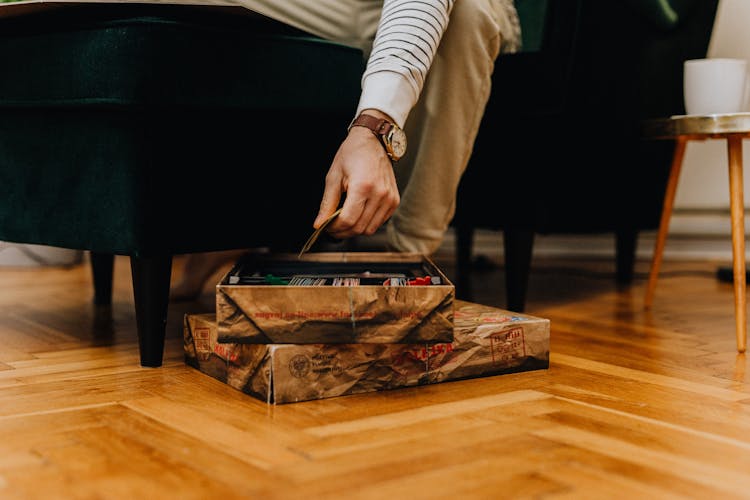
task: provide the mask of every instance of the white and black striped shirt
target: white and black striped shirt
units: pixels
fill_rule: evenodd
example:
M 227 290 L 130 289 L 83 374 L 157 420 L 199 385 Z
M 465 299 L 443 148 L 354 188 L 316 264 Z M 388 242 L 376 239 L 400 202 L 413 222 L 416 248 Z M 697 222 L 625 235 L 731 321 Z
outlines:
M 376 108 L 387 113 L 402 127 L 410 110 L 417 101 L 442 36 L 449 22 L 449 15 L 456 0 L 385 0 L 374 42 L 362 80 L 362 92 L 357 114 L 363 109 Z

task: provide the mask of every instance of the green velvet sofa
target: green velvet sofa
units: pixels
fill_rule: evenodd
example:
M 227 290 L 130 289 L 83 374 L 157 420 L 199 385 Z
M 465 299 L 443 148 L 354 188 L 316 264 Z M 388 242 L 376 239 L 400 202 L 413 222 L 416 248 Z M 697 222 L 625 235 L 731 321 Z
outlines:
M 473 231 L 480 228 L 503 231 L 506 303 L 497 305 L 524 312 L 535 234 L 615 234 L 616 281 L 624 285 L 633 281 L 637 238 L 642 230 L 657 230 L 674 147 L 670 141 L 646 141 L 641 135 L 642 120 L 684 113 L 682 82 L 684 60 L 706 57 L 718 0 L 516 0 L 522 24 L 524 50 L 501 58 L 495 69 L 492 92 L 468 166 L 459 189 L 456 214 L 457 294 L 470 301 Z
M 323 190 L 324 175 L 355 111 L 364 61 L 361 51 L 323 40 L 252 15 L 242 9 L 170 5 L 62 5 L 16 16 L 12 10 L 0 11 L 0 188 L 0 241 L 49 245 L 91 251 L 97 304 L 111 301 L 113 255 L 130 256 L 142 366 L 159 366 L 162 362 L 172 256 L 184 253 L 258 247 L 285 250 L 299 249 L 310 231 Z

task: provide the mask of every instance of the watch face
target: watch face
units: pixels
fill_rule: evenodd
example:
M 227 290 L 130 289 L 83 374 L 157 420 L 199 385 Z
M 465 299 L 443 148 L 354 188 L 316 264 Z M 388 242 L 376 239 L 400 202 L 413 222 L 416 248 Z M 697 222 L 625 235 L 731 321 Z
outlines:
M 402 129 L 393 126 L 390 136 L 390 142 L 393 154 L 394 160 L 398 160 L 405 154 L 407 145 L 406 136 Z

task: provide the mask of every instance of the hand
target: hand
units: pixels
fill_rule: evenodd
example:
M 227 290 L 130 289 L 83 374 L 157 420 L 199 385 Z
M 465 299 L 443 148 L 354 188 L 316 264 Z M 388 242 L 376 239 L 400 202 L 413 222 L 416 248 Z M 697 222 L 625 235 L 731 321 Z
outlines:
M 325 188 L 318 215 L 313 225 L 316 229 L 337 209 L 344 192 L 346 196 L 340 215 L 325 229 L 333 238 L 342 239 L 364 234 L 371 235 L 390 218 L 400 202 L 400 198 L 392 164 L 378 138 L 368 128 L 356 126 L 351 128 L 347 136 L 339 148 L 325 178 Z M 376 110 L 367 110 L 368 114 L 386 118 L 387 116 Z

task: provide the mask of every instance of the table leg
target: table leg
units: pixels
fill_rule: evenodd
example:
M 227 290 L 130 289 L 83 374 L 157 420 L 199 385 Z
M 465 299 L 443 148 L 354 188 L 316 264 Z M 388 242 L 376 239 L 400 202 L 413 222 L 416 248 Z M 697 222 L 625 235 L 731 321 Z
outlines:
M 738 352 L 745 352 L 747 332 L 746 315 L 746 276 L 745 253 L 744 216 L 742 140 L 742 135 L 732 134 L 727 137 L 729 166 L 730 196 L 731 224 L 733 256 L 733 274 L 735 301 L 735 317 L 737 346 Z
M 667 235 L 679 177 L 686 147 L 687 139 L 679 136 L 676 140 L 675 148 L 666 191 L 664 199 L 660 223 L 657 237 L 653 253 L 650 271 L 644 303 L 645 309 L 650 309 L 652 304 L 666 239 Z

